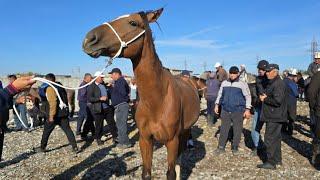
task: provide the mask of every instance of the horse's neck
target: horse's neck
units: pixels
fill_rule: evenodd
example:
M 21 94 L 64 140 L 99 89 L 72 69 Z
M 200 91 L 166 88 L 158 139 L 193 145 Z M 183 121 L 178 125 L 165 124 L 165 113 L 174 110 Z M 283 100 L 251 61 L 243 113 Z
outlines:
M 146 99 L 149 101 L 153 100 L 158 101 L 162 99 L 165 87 L 167 87 L 166 82 L 164 77 L 163 68 L 161 63 L 155 51 L 154 46 L 152 40 L 151 34 L 146 34 L 144 40 L 144 44 L 142 52 L 139 56 L 133 59 L 132 60 L 134 73 L 137 81 L 137 86 L 139 91 L 139 95 L 141 100 Z

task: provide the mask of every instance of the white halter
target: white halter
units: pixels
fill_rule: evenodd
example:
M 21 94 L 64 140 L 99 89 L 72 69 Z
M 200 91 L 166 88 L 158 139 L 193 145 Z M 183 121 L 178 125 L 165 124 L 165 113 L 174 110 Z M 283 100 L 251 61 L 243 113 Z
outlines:
M 104 24 L 110 27 L 110 28 L 114 33 L 120 42 L 120 47 L 118 51 L 112 59 L 116 58 L 117 57 L 121 54 L 123 48 L 127 47 L 128 45 L 129 44 L 136 40 L 137 39 L 146 32 L 144 31 L 146 30 L 144 30 L 136 36 L 131 39 L 130 41 L 126 42 L 122 41 L 122 40 L 118 34 L 112 26 L 107 22 L 104 22 L 106 23 L 102 23 Z
M 65 89 L 74 90 L 78 90 L 86 87 L 92 84 L 99 76 L 98 76 L 93 79 L 93 80 L 86 84 L 82 86 L 73 88 L 71 87 L 67 87 L 62 85 L 48 80 L 43 78 L 37 77 L 33 78 L 32 80 L 36 81 L 40 81 L 47 84 L 53 88 L 56 93 L 59 100 L 59 107 L 62 109 L 67 106 L 62 100 L 60 96 L 56 87 L 54 86 L 57 86 Z M 113 27 L 107 22 L 106 22 L 102 24 L 104 24 L 108 26 L 114 33 L 120 42 L 120 46 L 118 51 L 114 56 L 109 59 L 105 67 L 102 69 L 101 74 L 105 71 L 108 66 L 110 66 L 115 58 L 119 57 L 123 49 L 124 48 L 137 39 L 145 33 L 145 30 L 144 30 L 127 42 L 122 41 L 120 37 Z M 16 108 L 14 107 L 16 114 L 18 114 Z M 18 115 L 18 119 L 22 122 L 21 117 L 20 119 Z

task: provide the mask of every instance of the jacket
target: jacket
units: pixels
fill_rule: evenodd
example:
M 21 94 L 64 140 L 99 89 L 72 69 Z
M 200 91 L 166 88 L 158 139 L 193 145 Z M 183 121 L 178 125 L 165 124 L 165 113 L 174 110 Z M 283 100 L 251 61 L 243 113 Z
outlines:
M 120 104 L 125 102 L 129 102 L 129 96 L 130 90 L 129 86 L 126 81 L 123 77 L 120 77 L 119 79 L 115 81 L 113 88 L 111 88 L 111 97 L 112 105 L 115 106 L 119 105 Z
M 217 79 L 209 78 L 206 83 L 207 89 L 206 95 L 206 99 L 216 99 L 218 95 L 219 89 L 221 84 L 219 80 Z
M 313 62 L 309 65 L 307 72 L 310 77 L 314 77 L 312 76 L 317 73 L 319 70 L 320 72 L 320 64 L 315 64 L 317 63 Z
M 56 86 L 54 87 L 57 89 L 60 96 L 64 104 L 68 106 L 62 109 L 59 106 L 60 102 L 55 91 L 51 86 L 47 87 L 45 91 L 46 93 L 47 100 L 49 105 L 49 117 L 50 119 L 59 118 L 64 118 L 68 117 L 69 113 L 68 102 L 67 94 L 66 90 L 60 87 Z M 55 83 L 62 84 L 58 82 L 57 82 Z
M 224 111 L 229 112 L 244 112 L 246 108 L 247 109 L 251 110 L 251 97 L 249 88 L 247 83 L 244 82 L 237 79 L 234 81 L 230 81 L 230 79 L 227 80 L 222 82 L 221 86 L 219 90 L 218 96 L 216 100 L 216 104 L 221 105 L 221 107 Z
M 78 97 L 77 98 L 79 102 L 87 102 L 87 91 L 88 85 L 87 87 L 80 89 L 79 89 L 78 93 Z M 84 84 L 88 84 L 84 81 L 79 85 L 81 86 L 86 85 Z
M 288 91 L 286 86 L 282 79 L 278 76 L 271 80 L 270 79 L 265 91 L 265 93 L 267 96 L 262 104 L 261 119 L 262 121 L 267 122 L 287 122 L 287 98 L 286 98 Z
M 102 111 L 102 103 L 101 99 L 100 101 L 101 93 L 100 89 L 96 83 L 92 83 L 92 84 L 88 86 L 87 91 L 87 96 L 88 106 L 93 113 L 101 113 Z M 107 104 L 109 104 L 110 94 L 111 93 L 108 93 Z
M 309 104 L 311 111 L 313 111 L 314 112 L 316 116 L 320 117 L 320 72 L 317 72 L 313 77 L 309 85 L 308 91 L 307 91 L 309 99 Z
M 9 84 L 6 88 L 2 89 L 0 89 L 0 127 L 1 128 L 3 127 L 8 120 L 9 118 L 9 109 L 11 108 L 10 105 L 12 101 L 13 96 L 18 93 L 18 90 L 11 84 Z M 2 130 L 0 129 L 0 131 Z
M 256 94 L 258 97 L 263 94 L 265 93 L 265 90 L 268 84 L 268 80 L 269 81 L 267 77 L 266 76 L 266 75 L 262 76 L 257 76 L 256 79 Z M 257 108 L 261 108 L 262 104 L 259 98 L 257 98 L 256 102 L 254 103 L 254 107 Z

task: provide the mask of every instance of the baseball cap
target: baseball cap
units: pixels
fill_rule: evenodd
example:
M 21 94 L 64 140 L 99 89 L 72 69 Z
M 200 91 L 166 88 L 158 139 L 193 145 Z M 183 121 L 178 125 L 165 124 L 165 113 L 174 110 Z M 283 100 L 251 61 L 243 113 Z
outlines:
M 229 70 L 230 75 L 231 74 L 235 74 L 239 73 L 239 68 L 236 66 L 232 66 Z
M 118 68 L 113 68 L 111 72 L 108 73 L 110 74 L 117 73 L 122 74 L 120 69 Z
M 218 62 L 213 66 L 216 68 L 221 66 L 221 64 L 222 63 Z
M 279 66 L 276 64 L 269 64 L 266 68 L 265 70 L 270 72 L 271 71 L 274 69 L 275 69 L 279 70 Z
M 96 71 L 94 75 L 94 77 L 100 76 L 101 77 L 105 77 L 105 75 L 100 71 Z
M 262 60 L 258 62 L 257 68 L 260 69 L 265 70 L 269 63 L 269 62 L 265 60 Z

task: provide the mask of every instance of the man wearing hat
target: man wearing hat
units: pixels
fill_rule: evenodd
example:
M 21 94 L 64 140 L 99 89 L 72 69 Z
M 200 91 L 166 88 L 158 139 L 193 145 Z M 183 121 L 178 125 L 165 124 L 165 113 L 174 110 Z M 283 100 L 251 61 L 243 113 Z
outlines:
M 307 91 L 309 98 L 309 103 L 310 111 L 313 115 L 314 124 L 312 124 L 311 129 L 312 132 L 314 136 L 313 137 L 312 146 L 313 144 L 313 153 L 312 162 L 313 164 L 317 164 L 319 163 L 320 145 L 320 72 L 317 72 L 313 77 L 311 81 L 309 86 L 309 90 Z
M 118 132 L 118 140 L 119 144 L 116 146 L 122 149 L 128 148 L 132 146 L 129 140 L 127 128 L 127 123 L 129 108 L 129 96 L 130 90 L 129 86 L 124 78 L 120 69 L 118 68 L 113 68 L 111 72 L 108 73 L 111 74 L 111 78 L 114 80 L 114 84 L 111 88 L 111 96 L 112 106 L 114 106 L 115 110 L 115 116 L 116 124 Z
M 260 143 L 260 132 L 262 128 L 264 123 L 261 120 L 261 112 L 262 104 L 258 97 L 253 100 L 254 116 L 252 122 L 252 126 L 251 135 L 253 142 L 254 145 L 252 153 L 253 156 L 257 156 L 257 151 L 263 147 Z M 256 96 L 252 96 L 255 97 L 264 94 L 265 92 L 266 87 L 268 83 L 268 79 L 266 75 L 266 69 L 269 64 L 269 62 L 265 60 L 260 60 L 257 66 L 258 71 L 258 75 L 256 77 Z
M 206 82 L 207 91 L 206 92 L 206 96 L 205 98 L 207 102 L 207 122 L 208 126 L 212 126 L 216 123 L 218 119 L 218 115 L 214 113 L 214 108 L 216 99 L 218 95 L 219 90 L 221 85 L 220 81 L 216 78 L 216 74 L 217 73 L 213 72 L 209 74 L 209 77 L 207 81 Z
M 313 75 L 319 71 L 320 71 L 320 52 L 315 52 L 314 57 L 314 62 L 312 62 L 309 66 L 307 71 L 309 76 L 312 78 Z
M 279 66 L 276 64 L 269 64 L 266 69 L 266 74 L 269 81 L 264 93 L 258 97 L 262 103 L 261 121 L 266 122 L 266 129 L 264 138 L 267 151 L 267 161 L 264 163 L 257 166 L 258 168 L 271 169 L 276 169 L 276 165 L 282 165 L 281 150 L 281 133 L 282 123 L 287 122 L 287 117 L 286 119 L 287 111 L 287 102 L 286 95 L 287 89 L 285 84 L 279 75 Z
M 288 102 L 287 105 L 287 109 L 288 115 L 287 113 L 288 123 L 283 124 L 283 126 L 282 130 L 291 136 L 293 134 L 294 126 L 294 121 L 296 120 L 297 104 L 297 98 L 299 97 L 299 93 L 297 83 L 297 70 L 292 68 L 288 72 L 288 76 L 285 78 L 283 80 L 287 87 L 288 92 L 286 97 Z
M 237 155 L 238 151 L 238 147 L 241 139 L 241 135 L 243 127 L 243 118 L 250 118 L 251 101 L 251 97 L 249 88 L 247 83 L 239 80 L 239 75 L 240 75 L 238 67 L 232 66 L 229 71 L 229 79 L 222 82 L 215 104 L 215 113 L 218 114 L 219 112 L 219 106 L 221 106 L 221 127 L 218 147 L 216 151 L 215 150 L 216 154 L 220 154 L 225 152 L 225 145 L 226 145 L 231 124 L 233 124 L 233 135 L 234 133 L 232 144 L 232 153 Z
M 214 67 L 216 68 L 216 74 L 217 78 L 220 82 L 224 82 L 223 81 L 228 79 L 228 75 L 226 71 L 222 66 L 220 62 L 217 62 Z
M 94 83 L 93 83 L 89 86 L 88 87 L 87 92 L 87 96 L 88 106 L 92 115 L 94 119 L 95 125 L 95 138 L 98 145 L 102 145 L 104 143 L 100 140 L 103 134 L 103 124 L 105 118 L 110 128 L 110 132 L 115 143 L 116 141 L 116 136 L 117 136 L 115 124 L 114 119 L 114 110 L 112 106 L 110 104 L 110 93 L 109 89 L 105 86 L 103 78 L 104 78 L 104 76 L 101 72 L 97 71 L 94 75 L 97 78 Z M 88 133 L 88 129 L 84 129 L 83 132 L 82 137 L 86 137 L 87 133 Z

